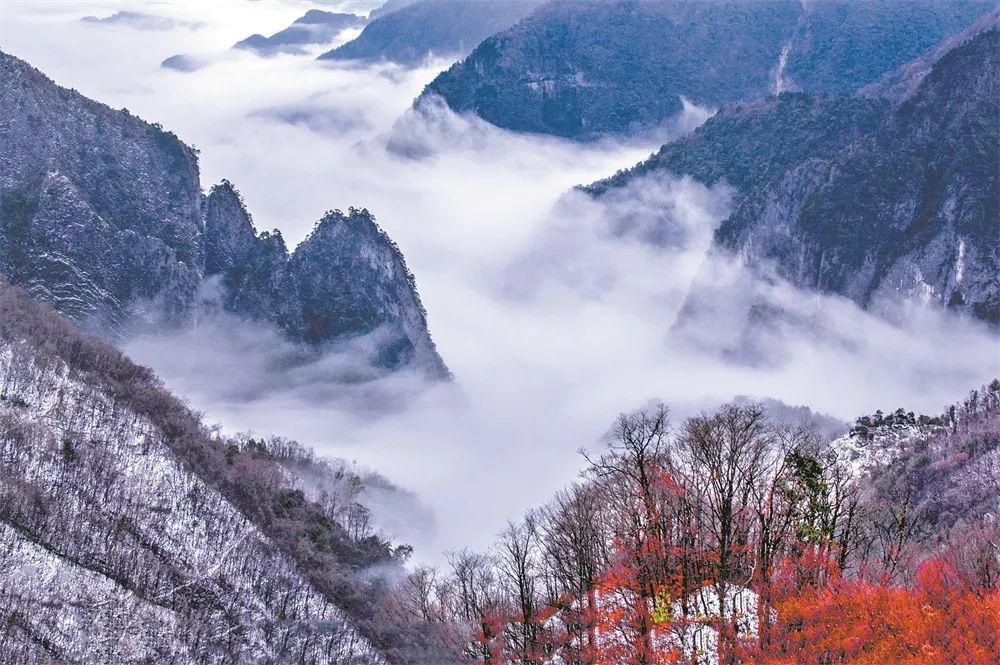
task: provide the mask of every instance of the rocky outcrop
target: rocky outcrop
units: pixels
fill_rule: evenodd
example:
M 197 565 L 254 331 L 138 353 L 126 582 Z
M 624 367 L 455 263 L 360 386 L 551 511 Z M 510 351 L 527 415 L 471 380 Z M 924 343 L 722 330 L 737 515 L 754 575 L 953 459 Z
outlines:
M 781 277 L 806 288 L 845 295 L 865 307 L 904 297 L 922 299 L 994 322 L 1000 321 L 1000 247 L 997 240 L 1000 215 L 1000 150 L 1000 32 L 994 27 L 942 56 L 911 97 L 895 109 L 877 131 L 858 140 L 829 159 L 812 159 L 789 171 L 743 203 L 717 232 L 717 243 L 751 265 L 772 263 Z
M 986 24 L 939 55 L 902 102 L 871 95 L 831 96 L 785 93 L 769 100 L 725 108 L 691 135 L 666 145 L 646 162 L 584 189 L 597 196 L 659 170 L 691 176 L 709 185 L 725 182 L 735 190 L 733 210 L 716 232 L 714 255 L 734 257 L 749 270 L 775 275 L 801 288 L 846 296 L 864 307 L 878 309 L 905 299 L 918 299 L 994 322 L 1000 317 L 1000 192 L 998 188 L 1000 119 L 1000 42 L 997 28 Z M 697 279 L 681 318 L 687 318 L 713 300 L 711 267 Z
M 219 276 L 225 309 L 250 319 L 271 321 L 291 337 L 318 344 L 371 334 L 375 339 L 375 365 L 393 367 L 414 363 L 436 377 L 448 376 L 426 328 L 426 314 L 418 298 L 412 277 L 397 246 L 378 226 L 368 210 L 330 211 L 318 222 L 310 235 L 290 254 L 279 232 L 257 234 L 238 193 L 227 181 L 213 188 L 205 201 L 206 257 L 206 277 Z
M 199 207 L 200 189 L 196 154 L 174 135 L 122 111 L 116 111 L 57 86 L 38 71 L 8 55 L 0 54 L 0 210 L 0 272 L 87 325 L 118 330 L 136 314 L 176 322 L 188 315 L 203 260 Z
M 299 251 L 290 256 L 279 233 L 257 233 L 236 191 L 227 182 L 202 197 L 196 153 L 172 134 L 122 111 L 117 111 L 62 88 L 19 59 L 0 53 L 0 242 L 0 274 L 94 332 L 118 338 L 136 330 L 188 325 L 200 314 L 205 279 L 220 275 L 224 286 L 223 307 L 232 313 L 279 326 L 291 339 L 317 348 L 365 335 L 375 349 L 372 359 L 380 369 L 395 369 L 414 362 L 436 377 L 447 373 L 432 344 L 415 286 L 399 251 L 366 211 L 329 214 Z

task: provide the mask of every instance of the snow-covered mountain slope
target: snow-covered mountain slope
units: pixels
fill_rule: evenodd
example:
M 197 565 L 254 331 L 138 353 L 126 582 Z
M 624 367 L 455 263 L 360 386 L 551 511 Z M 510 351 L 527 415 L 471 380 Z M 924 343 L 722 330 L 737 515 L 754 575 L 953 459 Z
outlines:
M 869 507 L 892 506 L 905 511 L 918 539 L 930 543 L 943 541 L 954 527 L 982 522 L 993 523 L 1000 514 L 1000 380 L 974 390 L 961 402 L 947 406 L 940 416 L 915 415 L 902 409 L 886 414 L 880 412 L 859 418 L 849 434 L 834 440 L 830 445 L 839 464 L 844 466 L 857 482 L 864 503 Z
M 117 111 L 54 84 L 40 72 L 12 56 L 0 53 L 0 210 L 0 273 L 77 320 L 118 331 L 133 310 L 153 305 L 162 318 L 173 321 L 188 316 L 203 256 L 199 218 L 200 188 L 196 153 L 172 134 L 122 111 Z
M 23 323 L 60 333 L 59 321 L 7 287 L 2 290 L 4 325 L 0 337 L 0 568 L 1 662 L 169 663 L 290 662 L 381 665 L 383 658 L 352 626 L 346 614 L 320 593 L 299 570 L 299 566 L 205 477 L 206 463 L 178 453 L 182 441 L 192 435 L 182 413 L 169 414 L 154 385 L 136 395 L 123 373 L 143 373 L 109 348 L 83 336 L 62 341 L 74 349 L 68 363 L 58 342 L 45 345 L 17 333 Z M 119 376 L 117 386 L 107 376 Z
M 239 230 L 246 213 L 231 187 L 227 205 L 201 195 L 196 152 L 173 135 L 124 111 L 114 110 L 57 85 L 23 61 L 0 52 L 0 274 L 92 331 L 115 338 L 137 327 L 187 326 L 197 314 L 205 278 L 218 272 L 219 244 L 236 242 L 217 235 Z M 285 310 L 299 312 L 299 323 L 280 326 L 292 341 L 319 347 L 362 335 L 382 342 L 375 359 L 381 369 L 394 369 L 414 362 L 434 377 L 448 374 L 430 339 L 416 287 L 397 247 L 366 213 L 341 226 L 354 232 L 318 234 L 295 255 L 304 257 L 321 245 L 326 261 L 311 263 L 309 278 L 323 285 L 322 291 L 296 288 L 266 270 L 285 270 L 285 261 L 254 267 L 258 278 L 279 287 L 275 294 Z M 275 322 L 275 308 L 240 307 L 232 311 L 246 318 Z M 383 270 L 344 270 L 345 266 L 369 264 L 374 256 L 389 267 Z M 247 224 L 250 241 L 256 237 L 251 224 Z M 234 295 L 223 303 L 238 302 Z
M 889 419 L 878 424 L 858 425 L 852 428 L 850 432 L 831 441 L 830 446 L 836 454 L 838 462 L 844 465 L 852 477 L 860 477 L 876 468 L 888 465 L 904 453 L 914 440 L 938 431 L 942 426 L 937 419 L 932 423 L 928 421 L 919 423 L 912 418 L 913 414 L 908 419 L 900 410 L 900 414 L 892 414 Z M 871 422 L 870 417 L 865 417 L 861 420 Z

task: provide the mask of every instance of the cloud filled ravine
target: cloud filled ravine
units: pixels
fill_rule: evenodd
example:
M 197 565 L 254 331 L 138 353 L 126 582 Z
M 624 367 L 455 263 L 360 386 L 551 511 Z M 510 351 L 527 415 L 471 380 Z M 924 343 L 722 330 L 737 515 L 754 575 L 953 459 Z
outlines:
M 574 188 L 635 165 L 671 137 L 692 131 L 715 111 L 686 102 L 680 115 L 644 136 L 584 143 L 508 132 L 428 100 L 412 107 L 426 84 L 452 63 L 442 58 L 417 67 L 314 60 L 330 43 L 303 53 L 263 57 L 229 47 L 252 33 L 273 34 L 303 13 L 303 2 L 198 2 L 153 3 L 142 20 L 80 20 L 95 13 L 72 2 L 5 2 L 0 40 L 4 50 L 29 61 L 62 85 L 166 127 L 200 151 L 203 190 L 226 177 L 242 193 L 258 230 L 278 229 L 294 248 L 328 209 L 366 208 L 400 247 L 415 278 L 437 348 L 454 377 L 452 381 L 429 381 L 417 372 L 388 373 L 364 366 L 366 337 L 319 351 L 303 351 L 266 326 L 209 316 L 187 331 L 136 337 L 123 347 L 136 362 L 152 367 L 172 390 L 227 431 L 287 436 L 381 474 L 415 493 L 414 518 L 383 523 L 401 540 L 415 545 L 418 560 L 440 560 L 446 550 L 489 545 L 503 525 L 574 479 L 583 464 L 577 449 L 595 445 L 618 413 L 656 400 L 670 404 L 677 420 L 741 395 L 771 398 L 846 420 L 880 409 L 934 410 L 1000 371 L 995 332 L 975 321 L 912 305 L 889 316 L 870 314 L 843 297 L 803 292 L 777 279 L 750 276 L 739 264 L 710 252 L 713 232 L 730 212 L 733 193 L 724 182 L 710 188 L 692 179 L 652 174 L 597 200 Z M 713 316 L 700 326 L 684 325 L 693 298 Z M 189 71 L 160 67 L 162 60 L 181 53 L 199 63 Z M 367 12 L 376 2 L 324 3 L 324 9 Z M 130 2 L 107 2 L 98 19 L 129 9 Z M 753 316 L 762 307 L 779 314 L 762 323 Z M 712 286 L 692 292 L 692 284 L 707 278 Z

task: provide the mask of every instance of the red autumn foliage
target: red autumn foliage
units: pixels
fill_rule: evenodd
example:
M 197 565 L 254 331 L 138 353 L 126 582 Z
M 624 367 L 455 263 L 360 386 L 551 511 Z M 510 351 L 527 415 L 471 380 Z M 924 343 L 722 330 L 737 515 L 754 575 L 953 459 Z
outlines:
M 1000 528 L 988 519 L 974 519 L 921 541 L 913 534 L 920 507 L 911 490 L 864 503 L 853 479 L 833 459 L 808 452 L 809 439 L 769 427 L 757 408 L 723 407 L 717 414 L 688 421 L 680 437 L 667 443 L 664 411 L 622 417 L 609 453 L 591 462 L 591 482 L 563 499 L 540 529 L 519 541 L 530 545 L 512 584 L 476 641 L 475 653 L 493 665 L 1000 665 Z M 537 602 L 523 602 L 522 589 L 537 589 Z M 534 517 L 525 528 L 537 527 Z
M 761 665 L 870 665 L 892 663 L 900 665 L 989 665 L 997 663 L 1000 652 L 1000 589 L 979 589 L 961 577 L 951 565 L 941 560 L 932 560 L 920 565 L 913 587 L 892 586 L 844 578 L 836 575 L 819 586 L 792 587 L 776 590 L 774 597 L 774 622 L 770 629 L 767 642 L 744 650 L 740 660 Z

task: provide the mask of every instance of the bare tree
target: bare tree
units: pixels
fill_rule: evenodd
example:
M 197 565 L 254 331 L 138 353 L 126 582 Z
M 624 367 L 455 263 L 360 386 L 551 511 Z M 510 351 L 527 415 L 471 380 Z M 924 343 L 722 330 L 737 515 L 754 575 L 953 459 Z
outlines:
M 515 619 L 512 623 L 515 627 L 509 651 L 517 654 L 521 662 L 531 662 L 537 653 L 538 641 L 538 627 L 535 620 L 539 601 L 537 587 L 539 572 L 539 539 L 536 516 L 530 512 L 521 523 L 509 523 L 500 535 L 498 551 L 498 568 L 503 581 L 509 589 L 508 595 L 516 608 Z

